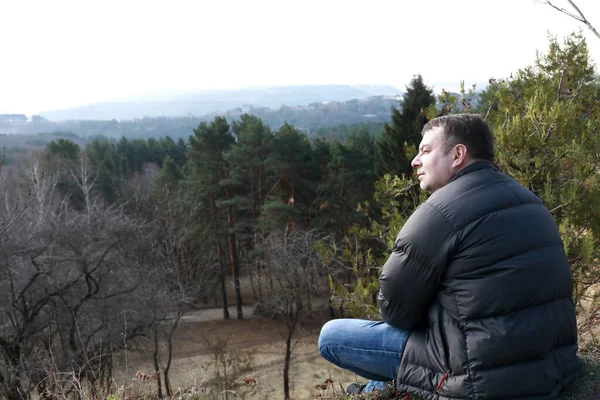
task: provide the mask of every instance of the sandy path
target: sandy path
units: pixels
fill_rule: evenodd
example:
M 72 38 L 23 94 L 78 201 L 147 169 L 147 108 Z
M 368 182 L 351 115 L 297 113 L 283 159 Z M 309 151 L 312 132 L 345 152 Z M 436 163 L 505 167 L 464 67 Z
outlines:
M 217 308 L 207 308 L 196 310 L 186 312 L 182 318 L 182 322 L 203 322 L 212 321 L 223 320 L 223 307 Z M 254 318 L 253 312 L 255 305 L 243 305 L 242 310 L 244 319 Z M 230 306 L 228 308 L 231 320 L 237 318 L 237 306 Z
M 283 364 L 285 349 L 284 335 L 286 326 L 281 322 L 253 315 L 253 305 L 243 305 L 244 320 L 236 320 L 236 306 L 229 307 L 231 320 L 223 320 L 222 308 L 208 308 L 191 311 L 185 314 L 174 338 L 174 355 L 170 375 L 173 388 L 189 389 L 202 383 L 213 376 L 213 357 L 206 341 L 227 340 L 227 348 L 230 353 L 253 354 L 253 370 L 245 376 L 250 376 L 257 380 L 256 385 L 242 387 L 238 389 L 240 396 L 247 399 L 283 399 Z M 318 353 L 317 346 L 318 332 L 322 322 L 318 319 L 309 322 L 309 328 L 302 333 L 302 338 L 293 351 L 290 376 L 292 400 L 311 399 L 320 392 L 314 387 L 328 378 L 332 378 L 339 394 L 340 387 L 356 380 L 355 376 L 328 363 Z M 129 353 L 128 367 L 124 369 L 124 359 L 121 364 L 121 377 L 133 377 L 137 371 L 148 372 L 153 370 L 150 350 L 146 349 Z M 155 392 L 155 384 L 132 383 L 139 394 Z M 319 299 L 318 305 L 325 304 L 326 300 Z

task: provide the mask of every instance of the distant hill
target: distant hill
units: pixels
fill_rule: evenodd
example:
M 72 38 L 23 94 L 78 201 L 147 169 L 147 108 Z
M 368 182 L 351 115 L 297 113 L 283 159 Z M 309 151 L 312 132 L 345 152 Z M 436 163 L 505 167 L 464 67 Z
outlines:
M 218 115 L 224 115 L 228 121 L 238 119 L 244 112 L 258 117 L 266 124 L 272 128 L 277 129 L 286 122 L 306 133 L 310 134 L 321 128 L 342 125 L 378 122 L 386 122 L 390 120 L 392 107 L 399 108 L 400 96 L 374 96 L 362 99 L 355 99 L 342 102 L 335 101 L 317 102 L 302 106 L 289 107 L 285 106 L 275 109 L 264 107 L 239 107 L 229 110 L 225 113 L 215 113 L 207 115 L 206 118 L 211 120 Z
M 391 96 L 398 95 L 402 92 L 394 87 L 383 85 L 308 85 L 304 86 L 292 86 L 253 88 L 236 90 L 207 91 L 186 93 L 160 94 L 127 100 L 97 103 L 73 108 L 40 112 L 41 117 L 54 121 L 79 120 L 128 120 L 145 117 L 198 117 L 213 113 L 220 113 L 239 107 L 262 107 L 271 108 L 303 106 L 308 104 L 327 101 L 342 102 L 354 99 L 361 99 L 373 96 Z
M 117 119 L 116 114 L 108 114 L 112 118 L 82 119 L 73 119 L 56 122 L 39 115 L 32 116 L 29 121 L 26 116 L 19 114 L 0 114 L 0 134 L 72 133 L 83 138 L 98 135 L 110 137 L 144 138 L 169 136 L 174 139 L 182 138 L 187 139 L 200 122 L 213 120 L 216 115 L 223 115 L 230 122 L 237 119 L 244 113 L 252 114 L 258 117 L 267 125 L 276 130 L 286 122 L 309 135 L 337 136 L 346 134 L 344 130 L 337 132 L 322 129 L 343 125 L 367 124 L 371 130 L 377 130 L 381 123 L 390 121 L 392 107 L 399 108 L 401 96 L 395 89 L 387 86 L 329 86 L 289 87 L 257 89 L 242 91 L 218 92 L 222 94 L 229 93 L 230 97 L 217 98 L 211 106 L 206 105 L 206 109 L 219 109 L 198 115 L 145 116 L 141 118 Z M 154 105 L 163 104 L 163 111 L 186 101 L 190 104 L 197 104 L 209 98 L 196 94 L 179 94 L 173 95 L 177 99 L 170 102 L 164 99 L 137 103 L 122 103 L 128 106 L 137 104 Z M 390 94 L 363 97 L 340 101 L 331 99 L 386 92 Z M 65 113 L 72 112 L 76 114 L 81 108 L 60 111 Z M 113 104 L 117 113 L 116 103 L 106 103 L 106 113 L 110 110 L 109 104 Z M 296 104 L 303 99 L 315 99 L 319 100 Z M 477 106 L 479 100 L 477 95 L 473 100 L 473 107 Z M 284 100 L 288 99 L 286 105 L 272 106 Z M 223 110 L 218 108 L 232 103 L 234 106 Z M 217 92 L 211 92 L 214 97 Z M 39 139 L 29 138 L 34 141 Z
M 223 115 L 230 122 L 239 118 L 243 113 L 254 114 L 274 130 L 279 129 L 285 122 L 310 135 L 322 128 L 340 125 L 371 124 L 389 121 L 392 107 L 399 107 L 400 96 L 374 96 L 366 98 L 343 101 L 322 101 L 300 106 L 282 106 L 278 108 L 247 106 L 233 108 L 224 112 L 216 112 L 196 117 L 148 117 L 117 121 L 116 119 L 108 120 L 72 120 L 60 122 L 54 122 L 35 115 L 31 121 L 0 122 L 0 134 L 27 134 L 32 135 L 43 132 L 54 133 L 68 132 L 83 137 L 101 135 L 110 137 L 147 138 L 152 137 L 156 138 L 168 135 L 175 139 L 180 138 L 187 139 L 200 122 L 213 120 L 216 115 Z

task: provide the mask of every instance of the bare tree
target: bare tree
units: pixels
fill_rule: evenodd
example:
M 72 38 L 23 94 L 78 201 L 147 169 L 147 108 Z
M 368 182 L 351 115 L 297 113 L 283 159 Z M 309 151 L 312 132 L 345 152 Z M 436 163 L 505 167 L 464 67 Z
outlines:
M 143 263 L 141 255 L 151 253 L 152 231 L 147 223 L 129 217 L 119 208 L 104 208 L 94 201 L 91 186 L 85 211 L 72 210 L 67 203 L 55 195 L 53 175 L 43 169 L 35 153 L 22 170 L 26 173 L 13 184 L 6 184 L 2 198 L 1 219 L 11 222 L 18 216 L 19 223 L 5 224 L 0 244 L 0 308 L 2 315 L 0 322 L 0 396 L 13 400 L 25 398 L 34 393 L 55 392 L 61 387 L 66 398 L 73 395 L 76 387 L 58 376 L 60 372 L 73 371 L 79 382 L 87 382 L 89 390 L 97 391 L 109 384 L 112 371 L 111 351 L 121 349 L 125 343 L 152 331 L 152 311 L 143 300 L 162 282 L 148 280 L 150 266 Z M 21 212 L 19 204 L 25 204 L 29 192 L 33 200 L 30 208 Z M 79 180 L 81 186 L 90 179 Z
M 554 4 L 553 1 L 545 0 L 544 3 L 552 7 L 562 13 L 570 17 L 587 26 L 594 34 L 600 40 L 600 34 L 588 20 L 584 15 L 575 2 L 571 0 L 567 0 L 570 5 L 574 10 L 574 12 L 570 10 L 560 7 Z
M 156 373 L 162 369 L 165 393 L 169 398 L 173 394 L 170 382 L 169 375 L 173 353 L 173 338 L 180 321 L 192 300 L 201 297 L 205 290 L 209 279 L 210 270 L 192 267 L 200 264 L 201 252 L 197 251 L 191 252 L 187 251 L 199 205 L 198 203 L 186 204 L 177 193 L 157 191 L 155 195 L 159 211 L 153 225 L 154 232 L 151 251 L 145 263 L 153 266 L 151 280 L 162 282 L 160 286 L 153 287 L 154 291 L 147 296 L 148 308 L 152 309 L 155 322 L 153 334 L 154 345 L 153 360 Z M 166 340 L 167 348 L 166 362 L 162 366 L 159 348 L 160 339 Z M 157 373 L 158 397 L 163 398 L 160 375 Z M 185 258 L 182 253 L 186 254 Z
M 33 200 L 29 212 L 36 216 L 30 219 L 30 229 L 36 229 L 41 228 L 47 218 L 52 216 L 55 212 L 56 204 L 56 191 L 58 180 L 58 173 L 50 168 L 44 168 L 43 161 L 43 153 L 40 151 L 33 151 L 28 154 L 26 158 L 21 159 L 17 167 L 22 175 L 22 181 L 27 189 L 28 193 L 13 193 L 16 198 L 22 198 L 31 196 Z
M 86 212 L 87 210 L 88 220 L 92 217 L 90 215 L 93 205 L 91 202 L 93 201 L 92 191 L 98 176 L 95 172 L 91 164 L 88 153 L 82 152 L 78 154 L 78 161 L 74 168 L 69 168 L 70 175 L 76 183 L 83 196 Z
M 265 298 L 264 302 L 261 306 L 265 313 L 269 313 L 273 316 L 280 316 L 284 319 L 286 328 L 282 335 L 286 342 L 283 374 L 284 396 L 286 400 L 290 399 L 290 380 L 289 375 L 293 350 L 300 339 L 298 334 L 306 320 L 310 315 L 308 306 L 319 288 L 319 275 L 321 260 L 313 247 L 320 238 L 315 231 L 294 230 L 290 232 L 275 231 L 265 238 L 265 245 L 269 251 L 270 257 L 268 266 L 273 280 L 273 287 Z

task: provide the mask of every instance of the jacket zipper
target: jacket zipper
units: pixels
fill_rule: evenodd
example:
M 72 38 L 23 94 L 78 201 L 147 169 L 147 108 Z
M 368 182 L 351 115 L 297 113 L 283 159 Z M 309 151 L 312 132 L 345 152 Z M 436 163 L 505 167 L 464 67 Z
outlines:
M 450 371 L 448 370 L 442 377 L 439 383 L 436 388 L 436 393 L 441 388 L 444 382 L 449 375 Z

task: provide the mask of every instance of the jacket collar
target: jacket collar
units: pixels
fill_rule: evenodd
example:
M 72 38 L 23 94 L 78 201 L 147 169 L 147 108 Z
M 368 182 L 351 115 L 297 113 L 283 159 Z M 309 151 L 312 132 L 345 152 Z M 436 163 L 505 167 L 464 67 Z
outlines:
M 488 161 L 476 161 L 459 171 L 452 177 L 448 183 L 452 182 L 457 179 L 469 173 L 484 169 L 492 169 L 497 171 L 499 169 L 490 162 Z

